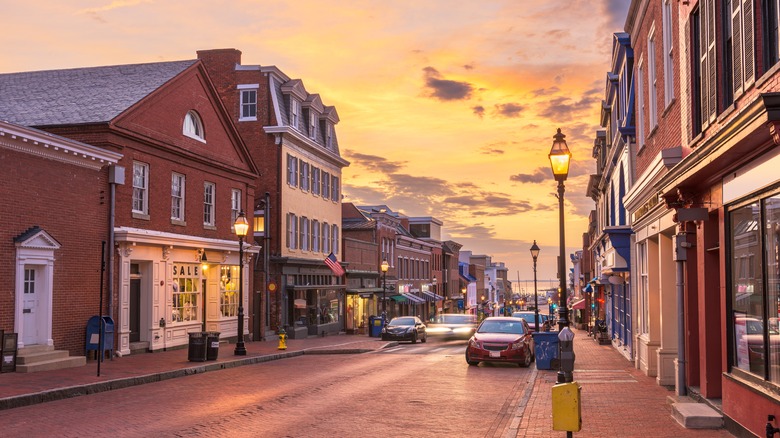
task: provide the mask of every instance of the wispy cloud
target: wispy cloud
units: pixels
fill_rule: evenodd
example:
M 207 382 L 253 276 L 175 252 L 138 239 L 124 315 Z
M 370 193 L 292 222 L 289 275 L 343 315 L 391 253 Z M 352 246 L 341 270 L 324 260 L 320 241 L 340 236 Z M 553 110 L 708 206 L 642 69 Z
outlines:
M 106 22 L 106 20 L 103 16 L 102 13 L 111 11 L 117 9 L 131 7 L 141 4 L 149 4 L 153 3 L 153 0 L 115 0 L 103 6 L 82 9 L 76 12 L 77 15 L 80 14 L 86 15 L 100 22 Z

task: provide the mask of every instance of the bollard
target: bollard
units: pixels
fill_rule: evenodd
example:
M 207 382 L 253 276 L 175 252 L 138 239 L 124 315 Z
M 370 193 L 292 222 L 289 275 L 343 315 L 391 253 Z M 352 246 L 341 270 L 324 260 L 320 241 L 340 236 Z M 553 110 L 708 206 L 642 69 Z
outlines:
M 281 350 L 287 350 L 286 339 L 287 336 L 285 330 L 283 328 L 279 330 L 279 340 L 278 349 Z

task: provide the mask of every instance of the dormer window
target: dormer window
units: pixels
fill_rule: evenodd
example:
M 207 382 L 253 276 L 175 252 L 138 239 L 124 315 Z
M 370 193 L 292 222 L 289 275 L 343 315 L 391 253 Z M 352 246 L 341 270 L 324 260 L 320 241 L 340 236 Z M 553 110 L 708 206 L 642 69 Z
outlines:
M 310 112 L 309 134 L 310 139 L 316 139 L 316 135 L 317 117 L 313 112 Z
M 295 98 L 291 98 L 290 103 L 290 126 L 291 126 L 297 129 L 299 128 L 300 104 Z
M 183 133 L 184 135 L 200 141 L 205 142 L 203 125 L 199 116 L 195 111 L 189 111 L 186 115 L 184 120 L 183 129 Z
M 333 127 L 330 123 L 326 123 L 326 140 L 325 144 L 328 149 L 333 149 Z

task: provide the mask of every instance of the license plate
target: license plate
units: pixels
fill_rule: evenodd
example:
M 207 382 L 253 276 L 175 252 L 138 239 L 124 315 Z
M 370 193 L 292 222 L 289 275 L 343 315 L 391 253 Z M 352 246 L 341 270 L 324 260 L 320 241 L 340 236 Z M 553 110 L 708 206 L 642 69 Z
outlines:
M 499 358 L 500 356 L 500 351 L 490 351 L 490 357 L 495 358 Z

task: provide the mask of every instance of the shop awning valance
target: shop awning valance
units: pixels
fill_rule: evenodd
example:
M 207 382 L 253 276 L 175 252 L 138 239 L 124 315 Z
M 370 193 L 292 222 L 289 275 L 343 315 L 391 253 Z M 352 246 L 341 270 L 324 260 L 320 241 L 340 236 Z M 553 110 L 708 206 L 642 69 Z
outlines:
M 418 304 L 425 303 L 425 300 L 423 298 L 416 296 L 412 294 L 403 294 L 399 295 L 395 295 L 391 296 L 392 299 L 400 303 L 405 303 Z
M 434 293 L 427 291 L 423 291 L 422 294 L 426 301 L 439 301 L 444 299 L 440 296 Z
M 581 300 L 577 300 L 572 303 L 571 308 L 574 310 L 581 310 L 585 308 L 585 299 L 579 299 Z

